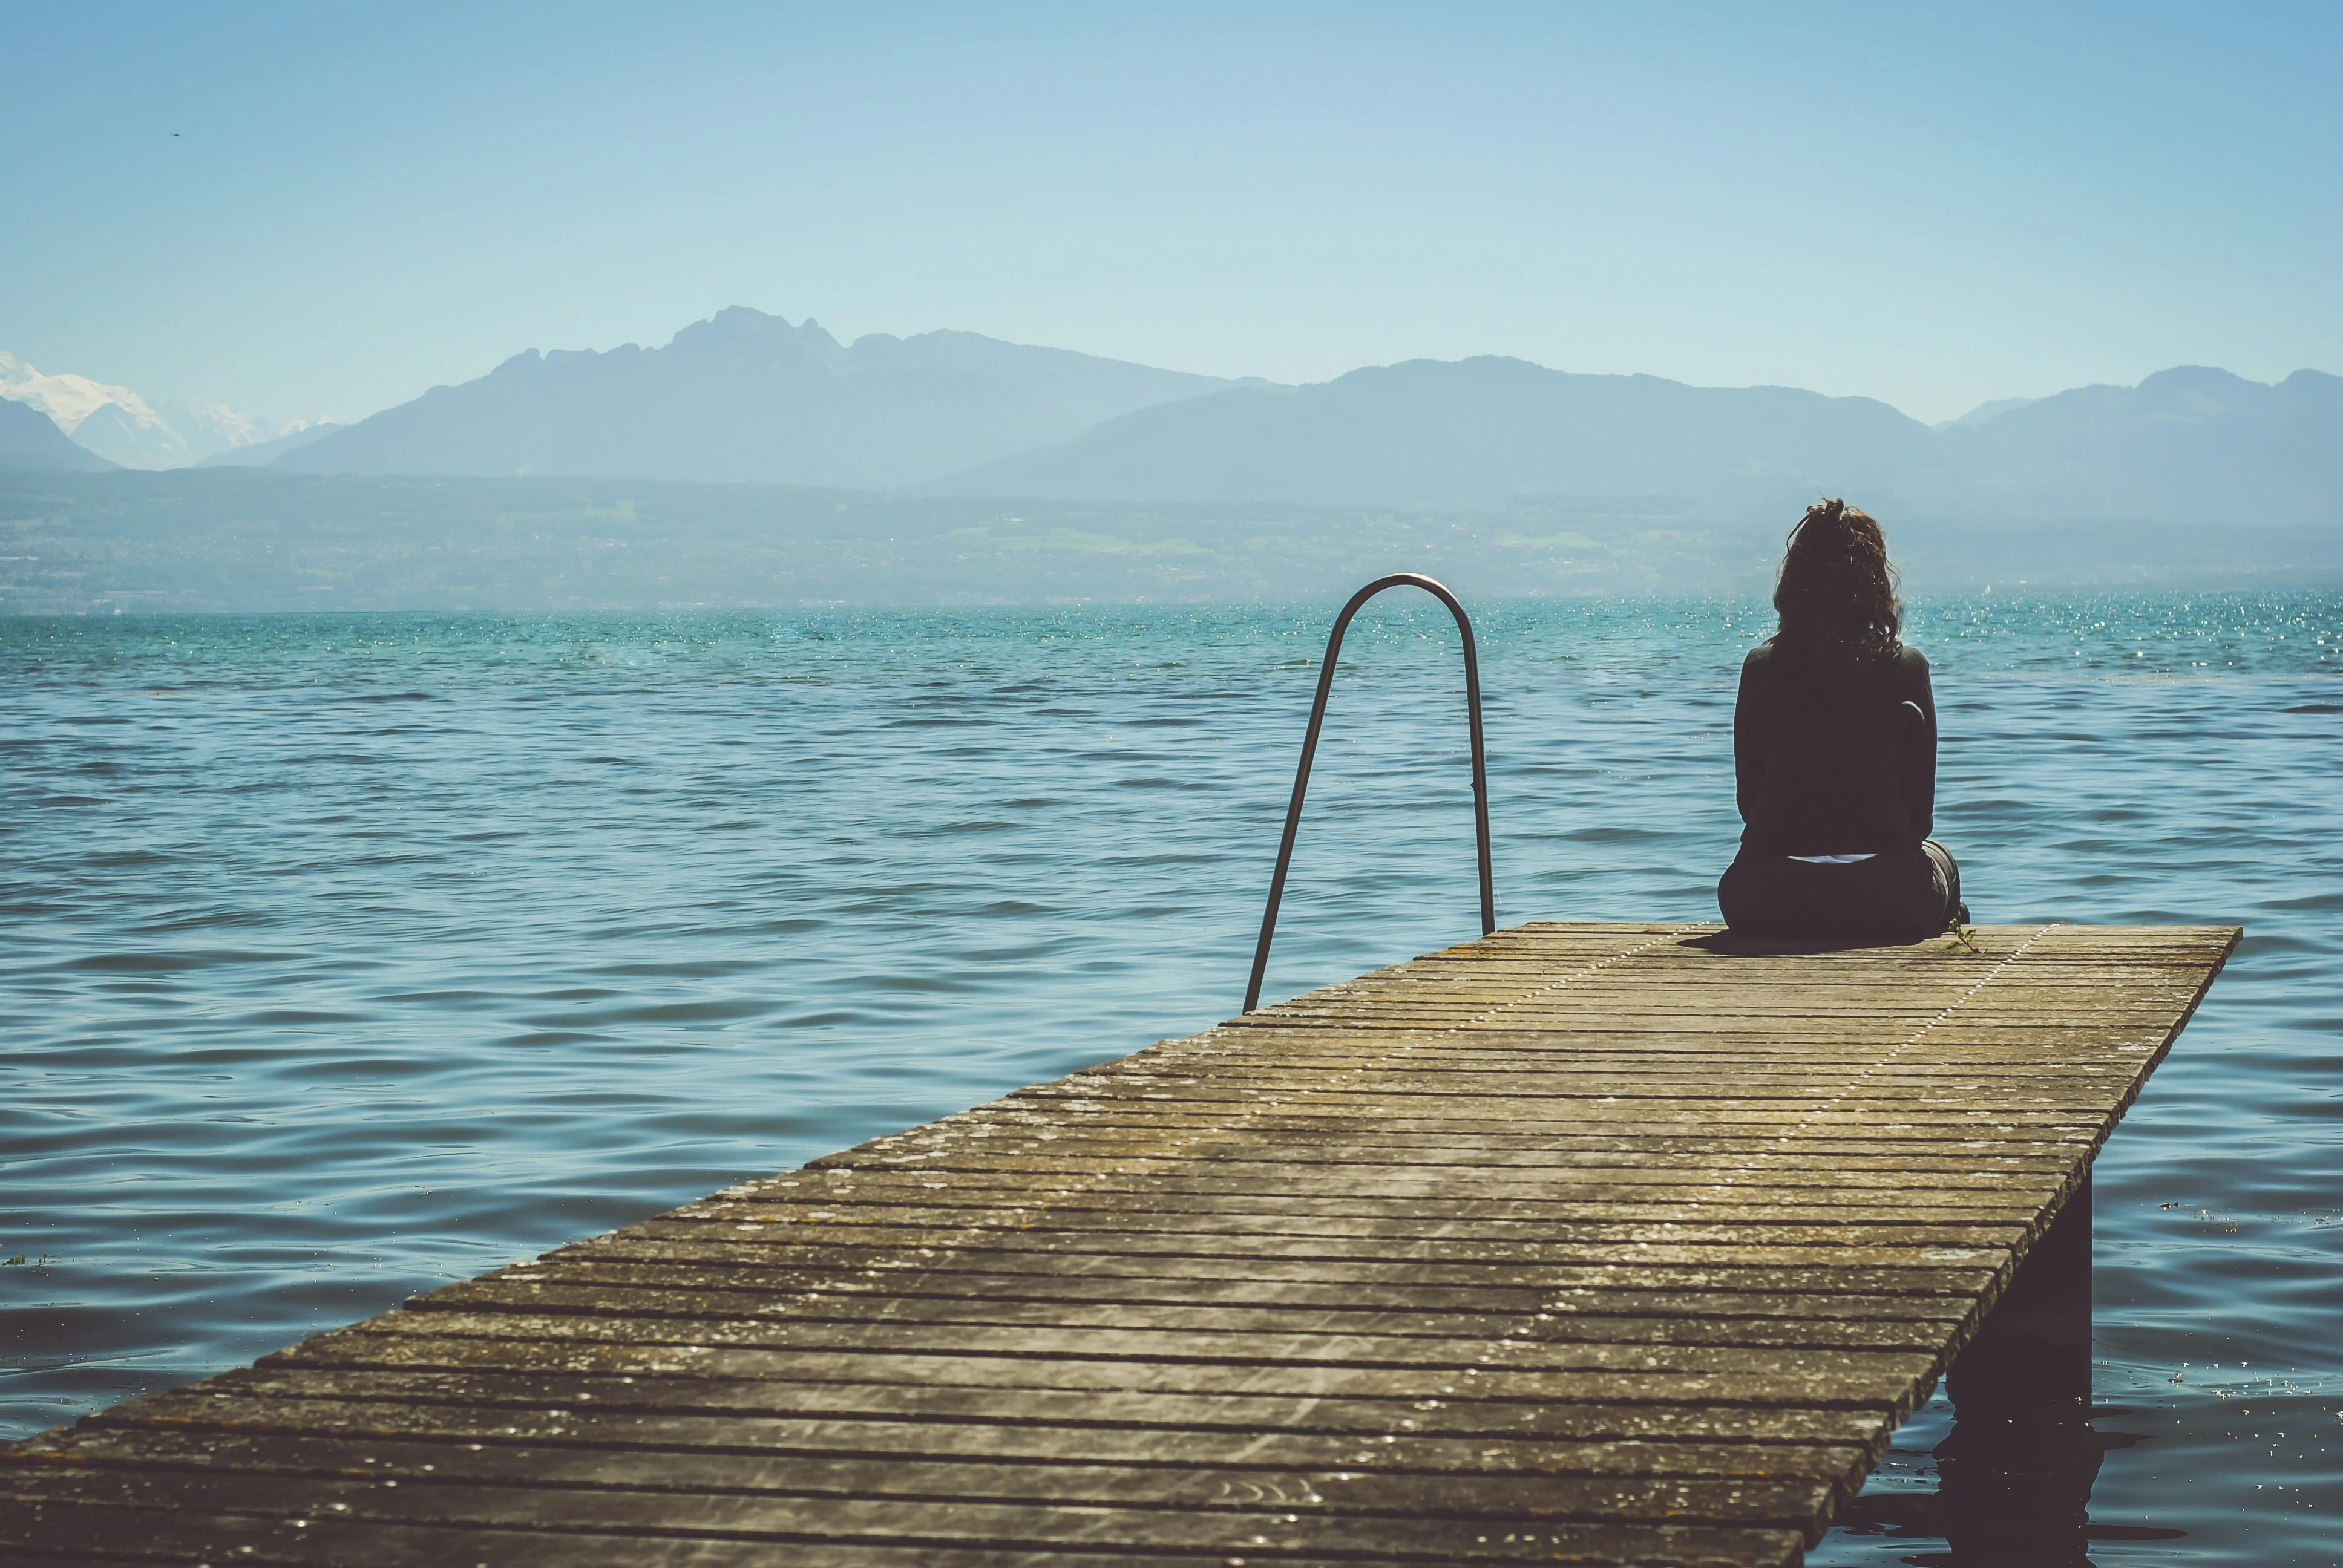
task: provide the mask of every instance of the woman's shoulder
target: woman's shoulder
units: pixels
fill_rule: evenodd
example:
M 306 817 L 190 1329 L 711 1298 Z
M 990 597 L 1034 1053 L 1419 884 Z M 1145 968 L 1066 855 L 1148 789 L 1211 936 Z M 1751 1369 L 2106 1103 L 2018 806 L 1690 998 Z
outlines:
M 1908 644 L 1899 644 L 1895 656 L 1885 665 L 1880 678 L 1891 700 L 1931 702 L 1933 690 L 1930 662 L 1921 650 Z
M 1801 672 L 1811 676 L 1815 670 L 1811 656 L 1802 660 L 1782 645 L 1778 637 L 1767 638 L 1748 650 L 1741 666 L 1745 677 L 1785 673 L 1795 678 Z M 1924 652 L 1907 643 L 1898 643 L 1894 654 L 1883 664 L 1867 660 L 1855 668 L 1885 669 L 1890 680 L 1900 685 L 1915 679 L 1925 681 L 1930 674 L 1931 666 Z

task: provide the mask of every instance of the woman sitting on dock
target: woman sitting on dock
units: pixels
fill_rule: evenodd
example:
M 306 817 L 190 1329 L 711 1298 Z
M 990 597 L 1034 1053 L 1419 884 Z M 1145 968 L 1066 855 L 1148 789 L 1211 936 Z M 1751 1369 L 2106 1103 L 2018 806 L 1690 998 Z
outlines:
M 1745 658 L 1734 722 L 1737 802 L 1745 826 L 1740 851 L 1718 885 L 1718 904 L 1735 934 L 1767 940 L 1905 943 L 1935 935 L 1966 919 L 1955 857 L 1931 838 L 1936 729 L 1927 659 L 1900 639 L 1901 608 L 1879 526 L 1865 513 L 1835 499 L 1811 506 L 1790 535 L 1774 598 L 1779 630 Z

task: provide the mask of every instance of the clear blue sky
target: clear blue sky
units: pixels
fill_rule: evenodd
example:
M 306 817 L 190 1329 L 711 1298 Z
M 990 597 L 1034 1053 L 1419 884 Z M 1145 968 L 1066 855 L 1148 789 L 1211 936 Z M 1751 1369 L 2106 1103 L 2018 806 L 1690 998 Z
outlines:
M 2343 372 L 2343 5 L 86 5 L 0 0 L 7 139 L 0 162 L 0 349 L 161 397 L 208 393 L 271 416 L 360 416 L 527 349 L 653 343 L 731 303 L 821 321 L 841 336 L 951 327 L 1195 370 L 1303 381 L 1405 357 L 1512 353 L 1566 370 L 1651 372 L 1704 384 L 1780 383 L 1879 397 L 1932 420 L 1983 401 L 2206 362 L 2268 380 L 2306 366 Z

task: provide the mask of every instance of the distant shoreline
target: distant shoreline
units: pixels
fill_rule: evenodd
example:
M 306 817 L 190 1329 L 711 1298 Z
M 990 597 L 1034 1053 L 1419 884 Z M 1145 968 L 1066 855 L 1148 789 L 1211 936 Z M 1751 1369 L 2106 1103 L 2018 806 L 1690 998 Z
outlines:
M 1719 514 L 1671 497 L 1523 498 L 1497 507 L 1438 510 L 1193 503 L 1152 505 L 900 496 L 757 484 L 288 476 L 246 468 L 86 475 L 0 473 L 0 614 L 241 613 L 327 609 L 502 611 L 1083 602 L 1224 604 L 1328 598 L 1385 569 L 1427 569 L 1480 598 L 1763 594 L 1787 521 L 1772 516 Z M 2343 588 L 2343 528 L 2240 522 L 2185 524 L 2106 519 L 1969 522 L 1885 516 L 1908 593 L 2038 588 L 2235 589 Z

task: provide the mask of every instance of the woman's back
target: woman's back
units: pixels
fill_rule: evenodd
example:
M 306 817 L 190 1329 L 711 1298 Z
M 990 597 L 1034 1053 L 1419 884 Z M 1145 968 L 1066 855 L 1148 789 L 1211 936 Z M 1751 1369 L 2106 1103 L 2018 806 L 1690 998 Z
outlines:
M 1892 653 L 1860 659 L 1800 649 L 1775 638 L 1751 651 L 1744 662 L 1735 722 L 1737 802 L 1745 822 L 1744 846 L 1752 851 L 1780 855 L 1843 855 L 1909 849 L 1931 835 L 1933 825 L 1936 721 L 1927 659 L 1916 649 L 1899 644 Z

